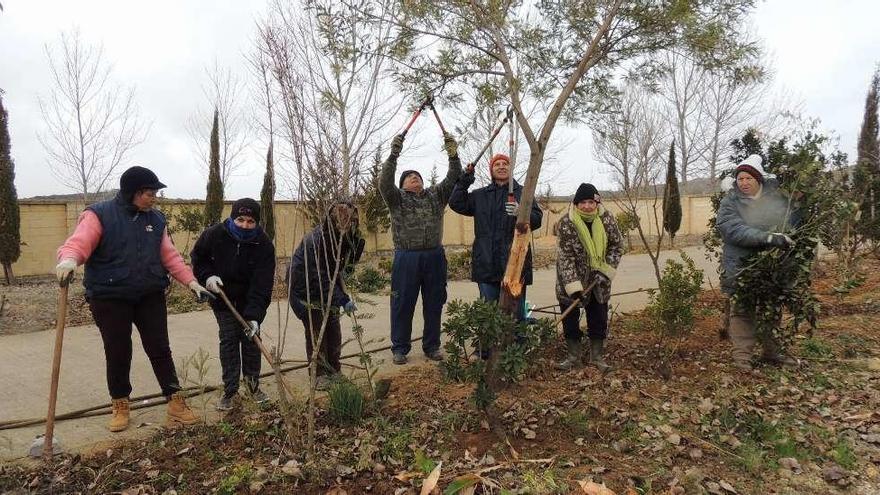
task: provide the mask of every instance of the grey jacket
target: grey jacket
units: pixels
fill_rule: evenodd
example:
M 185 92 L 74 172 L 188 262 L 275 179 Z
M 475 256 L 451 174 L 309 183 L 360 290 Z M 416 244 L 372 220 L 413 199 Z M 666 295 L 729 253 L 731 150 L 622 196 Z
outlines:
M 756 199 L 747 198 L 736 185 L 722 198 L 716 218 L 716 227 L 723 242 L 721 284 L 722 291 L 729 295 L 733 295 L 737 275 L 742 268 L 743 262 L 747 257 L 770 247 L 768 237 L 774 232 L 789 232 L 794 225 L 797 212 L 787 197 L 782 194 L 775 179 L 766 179 L 760 196 Z
M 462 172 L 461 162 L 457 156 L 449 158 L 449 168 L 446 176 L 437 186 L 429 187 L 417 194 L 399 189 L 395 183 L 395 174 L 397 166 L 397 157 L 392 155 L 383 163 L 379 179 L 379 190 L 390 211 L 393 242 L 396 249 L 411 250 L 431 249 L 442 246 L 444 211 L 454 187 Z

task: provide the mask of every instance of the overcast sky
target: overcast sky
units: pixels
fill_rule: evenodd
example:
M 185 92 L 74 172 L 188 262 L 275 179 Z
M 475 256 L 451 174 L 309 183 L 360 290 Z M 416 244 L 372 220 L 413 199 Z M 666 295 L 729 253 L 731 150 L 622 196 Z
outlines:
M 44 44 L 58 42 L 60 31 L 78 27 L 85 41 L 104 44 L 105 58 L 113 64 L 113 79 L 123 85 L 135 85 L 142 117 L 152 124 L 146 142 L 135 149 L 130 162 L 151 167 L 168 186 L 166 194 L 172 197 L 204 197 L 204 179 L 185 129 L 186 121 L 204 101 L 201 87 L 205 80 L 205 66 L 214 62 L 243 69 L 242 55 L 250 50 L 255 19 L 265 8 L 262 0 L 157 0 L 149 2 L 99 1 L 2 0 L 4 9 L 0 14 L 0 87 L 5 91 L 4 100 L 9 116 L 12 152 L 16 165 L 16 183 L 20 197 L 69 192 L 50 175 L 45 153 L 36 136 L 43 126 L 37 97 L 49 93 L 50 79 Z M 866 91 L 872 71 L 880 59 L 880 32 L 875 25 L 880 16 L 880 3 L 876 0 L 771 0 L 760 4 L 754 16 L 754 25 L 773 61 L 777 84 L 803 101 L 805 114 L 822 119 L 823 127 L 837 132 L 842 149 L 853 157 Z M 566 170 L 553 185 L 558 194 L 568 194 L 583 180 L 607 186 L 608 179 L 592 157 L 587 129 L 562 129 L 559 138 L 568 144 L 557 159 Z M 231 183 L 226 197 L 258 196 L 262 174 L 262 150 L 252 149 L 243 175 Z M 427 174 L 434 163 L 443 163 L 442 156 L 427 152 L 414 157 L 415 167 Z

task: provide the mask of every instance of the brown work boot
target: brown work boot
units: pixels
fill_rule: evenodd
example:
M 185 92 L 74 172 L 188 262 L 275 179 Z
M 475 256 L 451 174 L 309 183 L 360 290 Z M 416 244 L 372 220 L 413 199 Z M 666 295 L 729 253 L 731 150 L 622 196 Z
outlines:
M 109 431 L 114 432 L 122 431 L 128 428 L 130 420 L 129 398 L 124 398 L 111 400 L 112 408 L 112 416 L 108 424 Z
M 179 391 L 168 398 L 167 417 L 167 423 L 169 426 L 175 424 L 191 425 L 200 421 L 199 419 L 187 405 L 183 396 Z

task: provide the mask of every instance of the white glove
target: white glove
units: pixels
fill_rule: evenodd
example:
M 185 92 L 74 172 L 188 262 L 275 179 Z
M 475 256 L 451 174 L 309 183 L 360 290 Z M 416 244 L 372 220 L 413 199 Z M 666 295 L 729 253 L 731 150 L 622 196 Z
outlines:
M 56 276 L 59 282 L 62 283 L 70 277 L 77 266 L 76 260 L 69 258 L 65 258 L 58 263 L 56 267 Z
M 781 233 L 770 233 L 767 238 L 767 243 L 772 246 L 782 248 L 786 248 L 791 247 L 794 243 L 791 237 L 785 234 Z
M 343 308 L 344 312 L 348 315 L 350 315 L 357 311 L 357 307 L 354 301 L 353 300 L 349 300 L 348 302 L 344 304 Z
M 250 331 L 246 332 L 248 337 L 249 338 L 253 338 L 254 336 L 258 336 L 260 333 L 260 326 L 258 322 L 254 320 L 252 320 L 248 322 L 251 328 Z
M 206 281 L 206 288 L 210 291 L 218 294 L 223 286 L 221 278 L 215 275 L 211 275 Z
M 508 216 L 516 216 L 519 205 L 518 203 L 514 201 L 515 202 L 506 202 L 505 205 L 505 210 Z
M 194 280 L 187 285 L 194 293 L 199 303 L 203 303 L 217 298 L 214 295 Z

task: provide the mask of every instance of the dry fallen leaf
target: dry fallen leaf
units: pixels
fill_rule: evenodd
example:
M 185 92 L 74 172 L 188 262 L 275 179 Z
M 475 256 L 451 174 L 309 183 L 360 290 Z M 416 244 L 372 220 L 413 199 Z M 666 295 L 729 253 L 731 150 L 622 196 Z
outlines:
M 436 487 L 440 477 L 441 469 L 442 465 L 442 461 L 440 461 L 425 480 L 422 485 L 420 495 L 429 495 L 434 489 Z
M 613 491 L 609 489 L 603 484 L 598 484 L 592 481 L 582 480 L 577 482 L 579 484 L 585 495 L 616 495 Z

